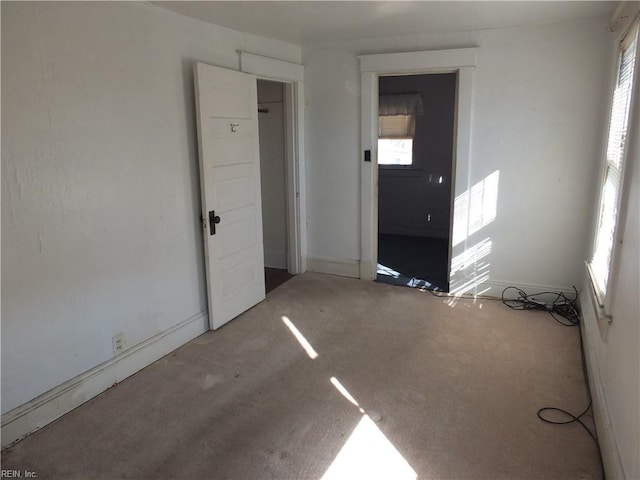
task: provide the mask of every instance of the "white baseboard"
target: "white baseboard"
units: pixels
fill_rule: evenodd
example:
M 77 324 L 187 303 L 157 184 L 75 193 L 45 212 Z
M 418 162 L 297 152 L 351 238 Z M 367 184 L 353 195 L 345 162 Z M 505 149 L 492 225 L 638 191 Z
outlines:
M 476 292 L 469 292 L 470 294 L 483 292 L 482 295 L 497 297 L 501 297 L 502 293 L 504 289 L 511 286 L 516 287 L 530 295 L 541 292 L 553 292 L 564 293 L 569 298 L 573 299 L 575 296 L 575 291 L 570 287 L 548 286 L 536 284 L 528 284 L 513 282 L 509 282 L 497 280 L 488 280 L 481 283 L 475 288 Z
M 282 269 L 287 269 L 287 255 L 286 251 L 278 251 L 266 249 L 264 251 L 264 263 L 265 267 L 271 268 Z
M 360 278 L 360 262 L 355 260 L 343 260 L 312 257 L 308 256 L 307 259 L 307 270 L 313 272 L 324 273 L 355 278 Z
M 597 344 L 601 339 L 597 316 L 593 306 L 590 288 L 584 288 L 580 300 L 580 305 L 582 321 L 581 325 L 590 390 L 592 398 L 594 418 L 596 426 L 597 435 L 606 477 L 607 479 L 624 480 L 626 477 L 616 440 L 606 395 L 600 374 Z
M 2 415 L 1 420 L 1 445 L 5 447 L 41 428 L 118 383 L 208 330 L 208 319 L 207 312 L 201 312 L 127 350 L 119 355 L 79 375 L 24 404 Z

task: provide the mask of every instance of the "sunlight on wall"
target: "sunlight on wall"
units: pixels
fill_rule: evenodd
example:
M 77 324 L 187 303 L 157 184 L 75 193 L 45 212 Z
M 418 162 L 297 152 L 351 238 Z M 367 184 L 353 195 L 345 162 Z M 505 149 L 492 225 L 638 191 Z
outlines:
M 310 344 L 307 340 L 297 328 L 291 321 L 288 317 L 282 315 L 282 322 L 286 325 L 307 354 L 312 360 L 318 357 L 317 353 Z
M 474 185 L 468 190 L 457 196 L 454 202 L 454 211 L 453 234 L 452 243 L 454 247 L 485 226 L 494 221 L 496 217 L 499 180 L 499 170 L 497 170 Z
M 450 273 L 450 294 L 459 295 L 468 293 L 479 295 L 489 292 L 490 287 L 480 288 L 482 284 L 488 281 L 490 277 L 490 265 L 488 258 L 492 251 L 492 241 L 489 236 L 472 244 L 468 241 L 470 237 L 480 231 L 496 219 L 499 184 L 499 171 L 498 169 L 455 198 L 454 204 L 454 217 L 452 239 L 452 257 Z
M 481 260 L 491 253 L 492 241 L 487 238 L 470 247 L 452 259 L 450 293 L 456 295 L 472 292 L 478 295 L 490 290 L 487 288 L 481 292 L 476 291 L 479 286 L 490 278 L 489 273 L 489 263 Z M 471 279 L 464 275 L 456 275 L 463 272 L 467 269 L 472 271 Z
M 482 290 L 478 290 L 478 287 L 490 279 L 489 271 L 489 263 L 484 262 L 474 266 L 472 278 L 462 282 L 452 283 L 450 289 L 450 293 L 454 295 L 461 295 L 467 293 L 472 293 L 475 295 L 481 295 L 487 293 L 490 289 L 490 287 L 486 287 Z
M 413 480 L 417 479 L 417 474 L 393 445 L 367 415 L 364 415 L 322 478 L 322 480 L 365 479 L 376 479 Z
M 460 254 L 452 258 L 451 269 L 451 273 L 452 275 L 462 270 L 479 262 L 483 258 L 491 253 L 492 241 L 488 238 L 487 238 L 467 249 Z

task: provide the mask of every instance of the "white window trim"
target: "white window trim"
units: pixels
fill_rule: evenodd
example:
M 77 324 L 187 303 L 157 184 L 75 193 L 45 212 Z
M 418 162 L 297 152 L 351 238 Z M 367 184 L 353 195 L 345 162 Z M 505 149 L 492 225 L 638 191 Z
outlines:
M 612 248 L 610 258 L 606 292 L 602 291 L 591 266 L 596 247 L 595 241 L 600 223 L 600 212 L 603 190 L 603 184 L 606 179 L 607 159 L 606 159 L 609 137 L 610 120 L 613 107 L 613 97 L 619 73 L 622 46 L 629 35 L 635 31 L 640 43 L 640 18 L 637 14 L 635 19 L 628 24 L 616 41 L 616 58 L 614 74 L 609 99 L 609 120 L 607 124 L 607 138 L 604 146 L 599 198 L 598 205 L 598 214 L 593 236 L 594 240 L 589 261 L 586 262 L 587 274 L 591 288 L 591 295 L 595 310 L 599 318 L 605 319 L 610 323 L 612 319 L 611 309 L 615 287 L 615 273 L 619 264 L 619 247 L 622 241 L 620 228 L 626 217 L 623 199 L 626 198 L 628 189 L 626 174 L 629 154 L 628 141 L 625 145 L 621 165 L 619 192 L 617 200 L 617 217 L 614 227 Z M 627 128 L 627 132 L 631 132 L 639 127 L 634 122 L 634 106 L 638 99 L 638 92 L 640 81 L 640 44 L 636 46 L 635 68 L 632 82 L 629 117 Z

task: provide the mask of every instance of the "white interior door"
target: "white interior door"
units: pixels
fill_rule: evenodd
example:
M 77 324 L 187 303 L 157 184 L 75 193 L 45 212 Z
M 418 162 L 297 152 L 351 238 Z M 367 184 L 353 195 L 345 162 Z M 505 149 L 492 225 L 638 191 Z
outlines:
M 256 76 L 199 63 L 195 66 L 195 89 L 199 148 L 204 240 L 210 327 L 216 329 L 265 298 L 264 270 L 257 107 Z

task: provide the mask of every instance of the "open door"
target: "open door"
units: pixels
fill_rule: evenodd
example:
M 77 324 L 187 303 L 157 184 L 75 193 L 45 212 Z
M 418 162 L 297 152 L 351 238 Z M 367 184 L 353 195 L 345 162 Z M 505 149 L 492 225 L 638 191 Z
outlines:
M 195 86 L 197 125 L 199 148 L 203 227 L 210 327 L 215 330 L 265 298 L 264 270 L 257 107 L 256 76 L 199 63 L 195 67 Z
M 454 175 L 453 165 L 455 134 L 455 115 L 457 91 L 457 72 L 442 73 L 378 76 L 378 136 L 377 143 L 378 183 L 377 282 L 448 292 L 450 267 L 449 248 L 451 242 Z

